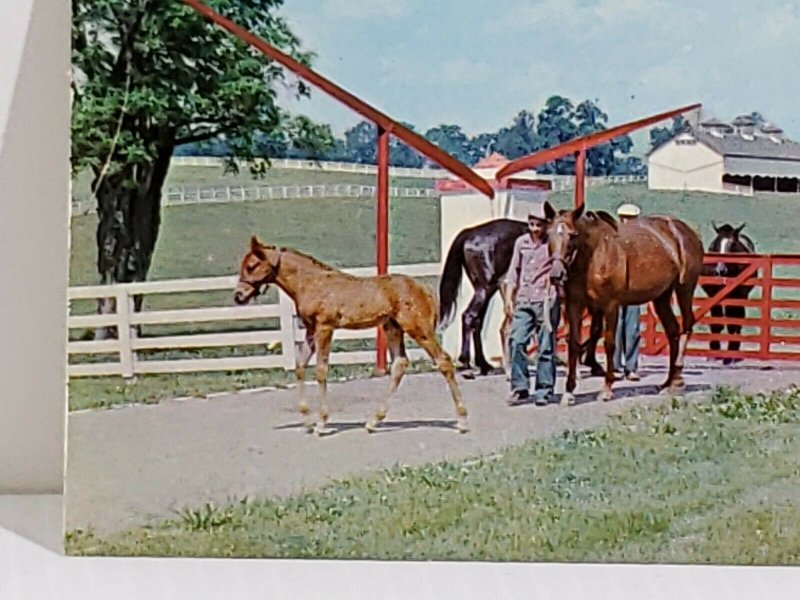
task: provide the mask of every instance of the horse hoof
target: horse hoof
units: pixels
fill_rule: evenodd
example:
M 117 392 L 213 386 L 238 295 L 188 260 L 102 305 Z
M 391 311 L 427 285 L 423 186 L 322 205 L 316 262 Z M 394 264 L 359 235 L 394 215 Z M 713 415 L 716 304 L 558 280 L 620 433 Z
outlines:
M 607 402 L 613 399 L 614 393 L 610 390 L 602 390 L 602 391 L 598 393 L 597 398 L 598 400 L 603 402 Z
M 605 371 L 600 367 L 594 367 L 590 369 L 590 376 L 595 377 L 600 377 L 605 375 Z
M 323 437 L 332 434 L 335 430 L 326 426 L 317 426 L 314 431 L 317 437 Z
M 560 402 L 560 406 L 570 406 L 574 405 L 576 401 L 574 394 L 569 392 L 565 392 L 562 396 Z
M 462 423 L 458 423 L 460 424 L 457 424 L 457 432 L 461 434 L 469 433 L 469 429 L 466 424 Z

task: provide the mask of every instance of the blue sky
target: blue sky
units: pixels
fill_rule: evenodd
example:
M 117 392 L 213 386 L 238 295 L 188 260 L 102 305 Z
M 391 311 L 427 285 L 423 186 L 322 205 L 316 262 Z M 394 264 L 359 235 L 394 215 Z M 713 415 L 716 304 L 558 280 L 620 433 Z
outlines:
M 784 128 L 790 137 L 800 139 L 800 80 L 797 67 L 800 57 L 800 3 L 768 0 L 509 0 L 286 0 L 282 12 L 307 47 L 318 54 L 313 68 L 395 118 L 412 122 L 420 132 L 443 123 L 459 123 L 469 135 L 506 126 L 523 107 L 538 112 L 547 96 L 560 93 L 576 101 L 595 98 L 614 124 L 699 101 L 718 118 L 731 119 L 740 113 L 758 110 Z M 289 107 L 331 124 L 337 135 L 360 119 L 319 91 L 313 99 Z

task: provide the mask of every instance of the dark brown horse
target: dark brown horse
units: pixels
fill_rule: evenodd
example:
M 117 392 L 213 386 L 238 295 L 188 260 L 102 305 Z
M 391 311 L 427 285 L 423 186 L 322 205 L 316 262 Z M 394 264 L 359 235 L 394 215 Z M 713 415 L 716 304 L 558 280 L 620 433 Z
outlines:
M 670 352 L 669 373 L 661 389 L 680 388 L 684 385 L 682 373 L 684 355 L 694 324 L 692 304 L 695 289 L 703 267 L 704 249 L 699 236 L 684 222 L 669 216 L 651 215 L 620 223 L 605 212 L 584 212 L 583 206 L 571 211 L 562 211 L 556 216 L 552 208 L 547 206 L 552 213 L 552 223 L 548 230 L 550 247 L 554 262 L 551 279 L 561 289 L 566 308 L 569 336 L 568 378 L 562 404 L 574 402 L 577 362 L 581 347 L 580 334 L 581 319 L 585 310 L 604 322 L 604 347 L 606 358 L 605 385 L 598 398 L 606 401 L 613 397 L 612 386 L 614 381 L 613 360 L 618 307 L 622 305 L 639 305 L 652 301 L 669 340 Z M 680 326 L 672 311 L 671 302 L 674 293 L 683 319 Z
M 755 243 L 747 235 L 742 233 L 745 223 L 736 228 L 729 224 L 724 224 L 719 227 L 712 223 L 716 236 L 707 249 L 709 253 L 720 254 L 756 254 Z M 724 262 L 704 265 L 703 276 L 735 278 L 748 266 L 742 263 Z M 713 317 L 725 317 L 729 319 L 744 319 L 746 314 L 746 308 L 742 306 L 723 306 L 716 304 L 710 309 Z M 754 286 L 741 284 L 729 293 L 728 298 L 744 300 L 748 298 Z M 721 290 L 724 284 L 720 283 L 706 283 L 701 285 L 705 293 L 711 297 Z M 741 324 L 727 324 L 727 330 L 732 337 L 740 334 L 742 328 Z M 728 350 L 734 352 L 740 349 L 740 341 L 731 339 L 728 343 Z M 721 324 L 711 324 L 710 329 L 713 334 L 720 334 L 726 326 Z M 721 345 L 718 340 L 711 340 L 709 349 L 716 351 L 720 350 Z M 723 359 L 723 364 L 729 365 L 738 360 L 730 357 Z
M 471 373 L 470 341 L 475 346 L 475 364 L 482 376 L 497 371 L 485 358 L 481 338 L 482 328 L 491 298 L 498 290 L 509 267 L 515 240 L 529 230 L 526 222 L 509 219 L 496 219 L 460 231 L 449 248 L 439 286 L 440 332 L 452 322 L 456 308 L 458 294 L 464 270 L 474 290 L 474 296 L 462 315 L 462 345 L 458 358 L 459 370 Z

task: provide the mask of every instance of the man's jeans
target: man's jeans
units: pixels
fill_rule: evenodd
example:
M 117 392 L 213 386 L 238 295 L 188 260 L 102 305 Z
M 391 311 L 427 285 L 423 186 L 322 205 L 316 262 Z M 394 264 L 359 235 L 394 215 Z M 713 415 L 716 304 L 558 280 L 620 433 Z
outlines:
M 552 325 L 551 332 L 544 327 L 544 302 L 526 303 L 519 303 L 515 306 L 509 339 L 509 346 L 511 362 L 511 392 L 529 391 L 529 378 L 527 350 L 533 331 L 537 330 L 537 360 L 535 394 L 537 399 L 551 399 L 554 392 L 556 377 L 555 346 L 557 329 L 560 318 L 559 301 L 555 299 L 551 304 L 549 317 Z
M 638 369 L 640 345 L 640 322 L 641 306 L 620 306 L 616 333 L 615 350 L 613 361 L 614 369 L 626 373 L 635 373 Z

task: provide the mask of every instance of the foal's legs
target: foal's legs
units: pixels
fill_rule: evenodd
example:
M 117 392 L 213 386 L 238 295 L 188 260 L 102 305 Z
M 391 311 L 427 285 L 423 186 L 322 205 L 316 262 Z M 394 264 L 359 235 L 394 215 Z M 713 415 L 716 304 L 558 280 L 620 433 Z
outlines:
M 296 360 L 296 365 L 295 372 L 299 395 L 299 410 L 304 419 L 304 425 L 307 432 L 311 433 L 313 430 L 313 423 L 310 418 L 310 410 L 305 397 L 305 371 L 315 351 L 315 342 L 313 329 L 307 327 L 306 332 L 306 336 Z
M 662 324 L 669 341 L 670 353 L 668 376 L 666 381 L 660 388 L 664 390 L 672 387 L 677 372 L 681 384 L 683 380 L 676 368 L 679 348 L 680 329 L 676 318 L 672 309 L 671 302 L 672 290 L 669 290 L 653 301 L 654 309 Z
M 316 433 L 320 435 L 331 432 L 327 427 L 327 423 L 329 419 L 329 411 L 327 403 L 327 376 L 331 343 L 333 332 L 332 328 L 324 326 L 318 326 L 315 335 L 315 341 L 317 349 L 317 360 L 315 373 L 319 389 L 319 400 L 320 404 L 319 413 L 319 419 L 316 429 Z
M 405 329 L 407 333 L 429 354 L 439 370 L 445 378 L 449 386 L 455 407 L 457 418 L 457 428 L 463 434 L 469 430 L 466 425 L 467 411 L 464 405 L 460 390 L 455 377 L 455 369 L 451 358 L 447 352 L 442 349 L 436 338 L 433 326 L 422 326 L 415 324 Z
M 384 325 L 383 329 L 387 337 L 388 344 L 392 358 L 391 375 L 391 381 L 388 395 L 382 400 L 377 412 L 373 418 L 367 421 L 366 426 L 367 431 L 372 432 L 374 431 L 378 423 L 385 419 L 388 409 L 388 405 L 393 395 L 398 388 L 409 363 L 404 346 L 403 332 L 396 323 L 391 322 Z

